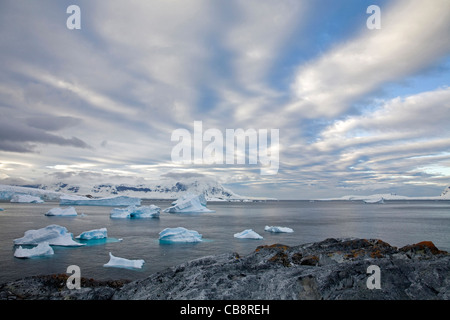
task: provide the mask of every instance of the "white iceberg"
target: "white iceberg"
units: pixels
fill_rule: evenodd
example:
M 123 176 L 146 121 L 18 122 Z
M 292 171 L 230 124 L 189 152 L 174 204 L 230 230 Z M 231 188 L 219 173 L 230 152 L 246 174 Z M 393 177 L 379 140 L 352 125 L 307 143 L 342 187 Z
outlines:
M 381 198 L 369 199 L 364 199 L 363 202 L 367 204 L 384 204 L 384 199 L 382 196 Z
M 15 203 L 44 203 L 44 201 L 39 197 L 26 194 L 14 194 L 11 198 L 10 202 Z
M 273 226 L 265 226 L 265 231 L 276 233 L 290 233 L 294 232 L 293 229 L 287 227 Z
M 77 213 L 74 207 L 63 208 L 57 207 L 52 209 L 51 209 L 46 213 L 44 214 L 47 216 L 77 216 Z
M 102 239 L 107 238 L 107 229 L 105 228 L 99 228 L 101 229 L 96 229 L 83 232 L 75 238 L 82 240 L 89 240 Z
M 110 251 L 109 256 L 111 257 L 110 258 L 109 262 L 103 265 L 105 267 L 109 267 L 128 268 L 138 269 L 142 268 L 142 267 L 145 262 L 143 259 L 133 260 L 131 260 L 123 258 L 113 256 Z
M 124 196 L 119 196 L 99 198 L 91 198 L 82 196 L 72 195 L 65 195 L 60 197 L 60 205 L 75 205 L 98 206 L 122 206 L 141 205 L 141 199 L 139 198 Z
M 24 233 L 24 237 L 20 238 L 14 240 L 14 244 L 19 245 L 31 245 L 38 244 L 43 242 L 47 242 L 51 245 L 64 246 L 83 246 L 84 244 L 79 243 L 73 240 L 72 235 L 66 228 L 58 225 L 50 225 L 41 229 L 33 230 L 29 230 Z
M 14 256 L 18 258 L 28 258 L 42 256 L 53 255 L 54 251 L 48 242 L 43 242 L 41 243 L 40 243 L 36 246 L 32 248 L 28 249 L 26 248 L 22 248 L 22 246 L 19 246 L 15 251 Z
M 202 241 L 202 235 L 197 232 L 198 231 L 193 230 L 189 230 L 185 228 L 181 227 L 175 228 L 166 228 L 159 233 L 159 238 L 160 242 L 167 243 L 193 243 Z
M 244 239 L 254 239 L 259 240 L 264 238 L 258 234 L 251 229 L 247 229 L 239 233 L 235 233 L 234 236 L 235 238 Z
M 171 207 L 164 209 L 164 212 L 171 213 L 195 213 L 216 212 L 213 210 L 211 210 L 206 207 L 207 202 L 204 194 L 196 195 L 188 193 L 173 202 Z
M 111 210 L 110 215 L 111 218 L 158 218 L 160 214 L 160 209 L 157 205 L 143 206 L 138 207 L 133 205 L 126 208 L 115 208 Z

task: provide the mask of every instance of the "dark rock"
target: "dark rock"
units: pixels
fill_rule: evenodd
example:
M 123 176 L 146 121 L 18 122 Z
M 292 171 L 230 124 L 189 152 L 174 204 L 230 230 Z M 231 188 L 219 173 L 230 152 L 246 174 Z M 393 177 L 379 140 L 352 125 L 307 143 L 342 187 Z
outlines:
M 242 257 L 235 253 L 227 253 L 196 259 L 154 274 L 144 279 L 127 283 L 125 281 L 107 282 L 84 279 L 80 290 L 70 290 L 65 287 L 66 275 L 33 277 L 11 282 L 0 286 L 0 299 L 127 299 L 209 299 L 232 300 L 317 299 L 333 300 L 338 299 L 375 299 L 379 300 L 432 299 L 448 300 L 450 296 L 450 254 L 438 249 L 430 242 L 421 242 L 398 249 L 378 239 L 335 239 L 331 238 L 320 242 L 291 246 L 276 244 L 269 246 L 260 246 L 251 254 Z M 366 269 L 372 265 L 379 266 L 381 289 L 369 289 L 367 285 L 370 275 Z

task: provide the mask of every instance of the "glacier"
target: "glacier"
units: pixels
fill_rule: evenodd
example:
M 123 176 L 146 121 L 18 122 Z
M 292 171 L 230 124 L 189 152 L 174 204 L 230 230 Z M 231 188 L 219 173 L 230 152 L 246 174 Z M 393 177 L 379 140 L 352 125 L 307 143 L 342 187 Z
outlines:
M 73 234 L 68 232 L 67 228 L 57 225 L 53 224 L 36 230 L 27 230 L 22 238 L 15 239 L 14 242 L 15 245 L 31 245 L 38 244 L 43 242 L 47 242 L 51 245 L 62 246 L 83 246 L 84 244 L 79 243 L 73 240 Z
M 125 208 L 115 208 L 111 210 L 110 214 L 110 218 L 158 218 L 160 214 L 160 209 L 157 205 L 143 206 L 138 206 L 133 205 Z
M 290 233 L 294 232 L 293 229 L 287 227 L 273 226 L 265 226 L 265 231 L 276 233 Z
M 244 239 L 252 239 L 259 240 L 264 238 L 258 234 L 251 229 L 247 229 L 239 233 L 235 233 L 234 236 L 235 238 Z
M 216 212 L 213 210 L 211 210 L 206 207 L 207 201 L 203 194 L 197 195 L 189 193 L 177 199 L 176 201 L 172 202 L 172 206 L 168 208 L 164 209 L 164 212 L 171 213 L 205 213 Z
M 122 196 L 118 196 L 98 198 L 91 198 L 82 196 L 72 195 L 64 195 L 60 197 L 60 205 L 75 205 L 98 206 L 120 206 L 141 205 L 141 199 L 132 197 Z
M 202 241 L 202 235 L 197 232 L 198 231 L 193 230 L 189 230 L 183 227 L 177 227 L 175 228 L 166 228 L 159 233 L 159 241 L 163 243 L 194 243 Z
M 70 207 L 64 208 L 57 207 L 52 209 L 51 209 L 46 213 L 44 214 L 47 216 L 76 216 L 78 215 L 74 207 Z
M 22 248 L 22 246 L 19 246 L 15 251 L 14 256 L 18 258 L 30 258 L 35 257 L 52 255 L 54 254 L 54 250 L 52 248 L 49 244 L 49 242 L 41 242 L 36 246 L 32 248 L 26 249 L 28 248 Z
M 142 267 L 145 262 L 143 259 L 131 260 L 123 258 L 113 256 L 111 252 L 109 253 L 110 259 L 107 263 L 102 266 L 106 267 L 110 267 L 127 268 L 138 269 L 142 268 Z
M 10 202 L 15 203 L 44 203 L 44 201 L 39 197 L 26 194 L 15 194 L 11 196 Z
M 99 229 L 95 229 L 87 231 L 82 232 L 81 234 L 76 237 L 76 239 L 85 240 L 91 240 L 102 239 L 107 238 L 107 229 L 105 228 L 101 228 Z

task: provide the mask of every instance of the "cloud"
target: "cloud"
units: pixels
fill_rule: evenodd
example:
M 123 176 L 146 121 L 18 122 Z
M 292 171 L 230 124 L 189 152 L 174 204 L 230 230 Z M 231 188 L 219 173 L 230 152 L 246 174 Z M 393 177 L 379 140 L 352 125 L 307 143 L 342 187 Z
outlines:
M 356 102 L 389 82 L 401 81 L 405 78 L 434 65 L 447 54 L 450 48 L 450 10 L 442 10 L 447 6 L 447 2 L 443 0 L 432 2 L 422 2 L 401 0 L 396 2 L 392 5 L 383 7 L 381 30 L 369 30 L 364 27 L 359 36 L 339 44 L 321 56 L 299 66 L 295 81 L 292 86 L 293 100 L 284 110 L 287 117 L 300 113 L 306 118 L 321 117 L 332 117 L 340 115 L 351 107 Z
M 36 144 L 52 144 L 62 146 L 69 146 L 79 148 L 91 148 L 88 144 L 76 137 L 66 138 L 53 134 L 49 133 L 42 129 L 30 126 L 16 118 L 2 118 L 0 121 L 0 150 L 14 152 L 34 152 L 35 150 Z

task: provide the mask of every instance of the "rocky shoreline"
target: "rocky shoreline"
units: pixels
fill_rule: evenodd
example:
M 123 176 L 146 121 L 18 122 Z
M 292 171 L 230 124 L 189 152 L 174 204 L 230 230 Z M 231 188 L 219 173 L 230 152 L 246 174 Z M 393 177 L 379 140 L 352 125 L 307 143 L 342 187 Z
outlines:
M 243 257 L 236 253 L 220 254 L 193 260 L 154 274 L 141 280 L 133 281 L 121 280 L 103 281 L 81 278 L 81 289 L 70 289 L 66 288 L 67 274 L 37 276 L 25 278 L 0 285 L 0 300 L 196 300 L 372 300 L 450 300 L 450 254 L 435 247 L 432 242 L 426 241 L 400 248 L 394 247 L 379 239 L 338 239 L 330 238 L 323 241 L 293 246 L 278 244 L 257 247 L 254 252 Z M 368 266 L 377 266 L 379 289 L 370 287 L 369 283 L 374 280 L 375 273 L 368 272 Z

